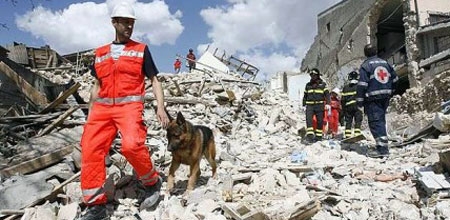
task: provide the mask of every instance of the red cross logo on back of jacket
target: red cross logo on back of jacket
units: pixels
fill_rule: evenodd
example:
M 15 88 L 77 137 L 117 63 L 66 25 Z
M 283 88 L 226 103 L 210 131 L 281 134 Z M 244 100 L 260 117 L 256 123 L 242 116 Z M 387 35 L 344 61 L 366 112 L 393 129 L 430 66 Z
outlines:
M 379 66 L 375 68 L 374 72 L 374 76 L 377 81 L 383 84 L 385 84 L 389 81 L 390 75 L 389 71 L 384 67 L 383 66 Z

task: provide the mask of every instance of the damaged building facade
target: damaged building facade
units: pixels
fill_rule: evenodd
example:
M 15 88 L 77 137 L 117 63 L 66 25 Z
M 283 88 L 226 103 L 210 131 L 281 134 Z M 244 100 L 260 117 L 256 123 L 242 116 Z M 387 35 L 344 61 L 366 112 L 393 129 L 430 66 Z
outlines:
M 332 86 L 343 86 L 346 74 L 353 70 L 357 70 L 365 58 L 363 50 L 364 46 L 369 43 L 377 45 L 378 55 L 393 65 L 400 78 L 399 88 L 396 93 L 402 94 L 411 87 L 419 87 L 426 84 L 438 74 L 450 69 L 450 4 L 447 0 L 344 0 L 322 12 L 318 16 L 318 32 L 310 48 L 302 62 L 301 71 L 313 68 L 318 68 L 328 80 Z

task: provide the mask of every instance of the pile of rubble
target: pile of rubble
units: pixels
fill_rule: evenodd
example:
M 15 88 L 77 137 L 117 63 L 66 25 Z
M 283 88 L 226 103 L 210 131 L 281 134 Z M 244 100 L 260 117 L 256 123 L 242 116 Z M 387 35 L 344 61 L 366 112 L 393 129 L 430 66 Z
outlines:
M 186 193 L 188 166 L 181 166 L 176 173 L 175 193 L 171 194 L 165 191 L 166 185 L 164 180 L 162 199 L 157 208 L 151 211 L 140 210 L 136 202 L 142 192 L 130 166 L 120 154 L 120 138 L 115 141 L 108 162 L 108 180 L 105 187 L 110 195 L 112 219 L 248 219 L 450 219 L 449 188 L 427 185 L 425 179 L 444 178 L 448 153 L 443 152 L 450 141 L 450 135 L 443 133 L 436 139 L 429 139 L 393 149 L 390 159 L 372 159 L 365 156 L 364 151 L 373 144 L 373 139 L 348 145 L 336 140 L 329 139 L 309 145 L 302 145 L 299 131 L 305 124 L 304 113 L 295 110 L 296 103 L 290 102 L 286 94 L 275 91 L 267 91 L 256 83 L 242 79 L 237 75 L 216 73 L 210 74 L 199 71 L 190 74 L 166 75 L 159 76 L 163 82 L 167 110 L 174 118 L 177 112 L 182 112 L 186 119 L 193 123 L 207 126 L 213 129 L 217 149 L 218 173 L 215 179 L 211 177 L 211 169 L 206 160 L 201 160 L 201 175 L 195 189 L 191 193 Z M 3 217 L 9 219 L 19 216 L 23 219 L 74 219 L 81 213 L 82 201 L 79 178 L 79 142 L 82 126 L 60 130 L 30 141 L 35 144 L 52 142 L 56 146 L 56 138 L 65 140 L 73 151 L 56 164 L 29 175 L 9 175 L 1 180 L 0 191 L 0 211 Z M 146 143 L 151 149 L 153 161 L 163 176 L 167 174 L 171 159 L 164 130 L 159 125 L 153 111 L 154 102 L 149 102 L 146 106 L 145 116 L 148 123 L 148 138 Z M 408 126 L 415 119 L 404 114 L 390 114 L 390 129 L 393 138 L 406 139 L 404 131 L 418 125 Z M 87 73 L 81 76 L 61 76 L 62 79 L 73 79 L 82 85 L 80 93 L 86 100 L 92 80 Z M 153 100 L 149 90 L 147 100 Z M 369 139 L 370 135 L 366 128 L 364 133 Z M 19 191 L 23 196 L 17 198 Z M 39 73 L 43 75 L 54 75 L 46 73 Z

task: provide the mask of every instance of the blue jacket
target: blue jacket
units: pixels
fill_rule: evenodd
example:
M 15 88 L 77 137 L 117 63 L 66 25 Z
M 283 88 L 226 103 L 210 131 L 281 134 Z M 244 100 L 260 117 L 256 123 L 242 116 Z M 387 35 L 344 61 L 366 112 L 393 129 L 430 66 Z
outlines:
M 359 81 L 357 87 L 357 100 L 358 107 L 362 107 L 365 102 L 371 101 L 377 99 L 381 99 L 390 98 L 393 94 L 395 90 L 398 77 L 391 65 L 386 61 L 376 56 L 368 58 L 363 62 L 359 71 L 360 75 Z

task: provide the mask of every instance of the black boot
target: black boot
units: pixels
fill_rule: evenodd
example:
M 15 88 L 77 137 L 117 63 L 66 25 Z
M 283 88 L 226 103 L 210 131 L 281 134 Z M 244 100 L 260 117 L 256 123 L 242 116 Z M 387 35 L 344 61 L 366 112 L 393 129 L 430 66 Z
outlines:
M 367 154 L 368 157 L 375 158 L 385 158 L 389 157 L 389 149 L 386 147 L 377 146 L 376 149 L 376 150 L 369 151 Z
M 151 186 L 147 186 L 145 189 L 145 194 L 142 201 L 140 206 L 140 210 L 147 209 L 152 209 L 156 207 L 159 201 L 161 187 L 162 185 L 162 180 L 160 176 L 156 184 Z
M 80 219 L 81 220 L 108 220 L 110 219 L 108 215 L 107 214 L 107 210 L 105 205 L 95 205 L 87 207 L 87 211 L 86 212 Z
M 313 134 L 307 134 L 302 141 L 303 144 L 310 144 L 314 143 L 314 138 L 315 138 Z

